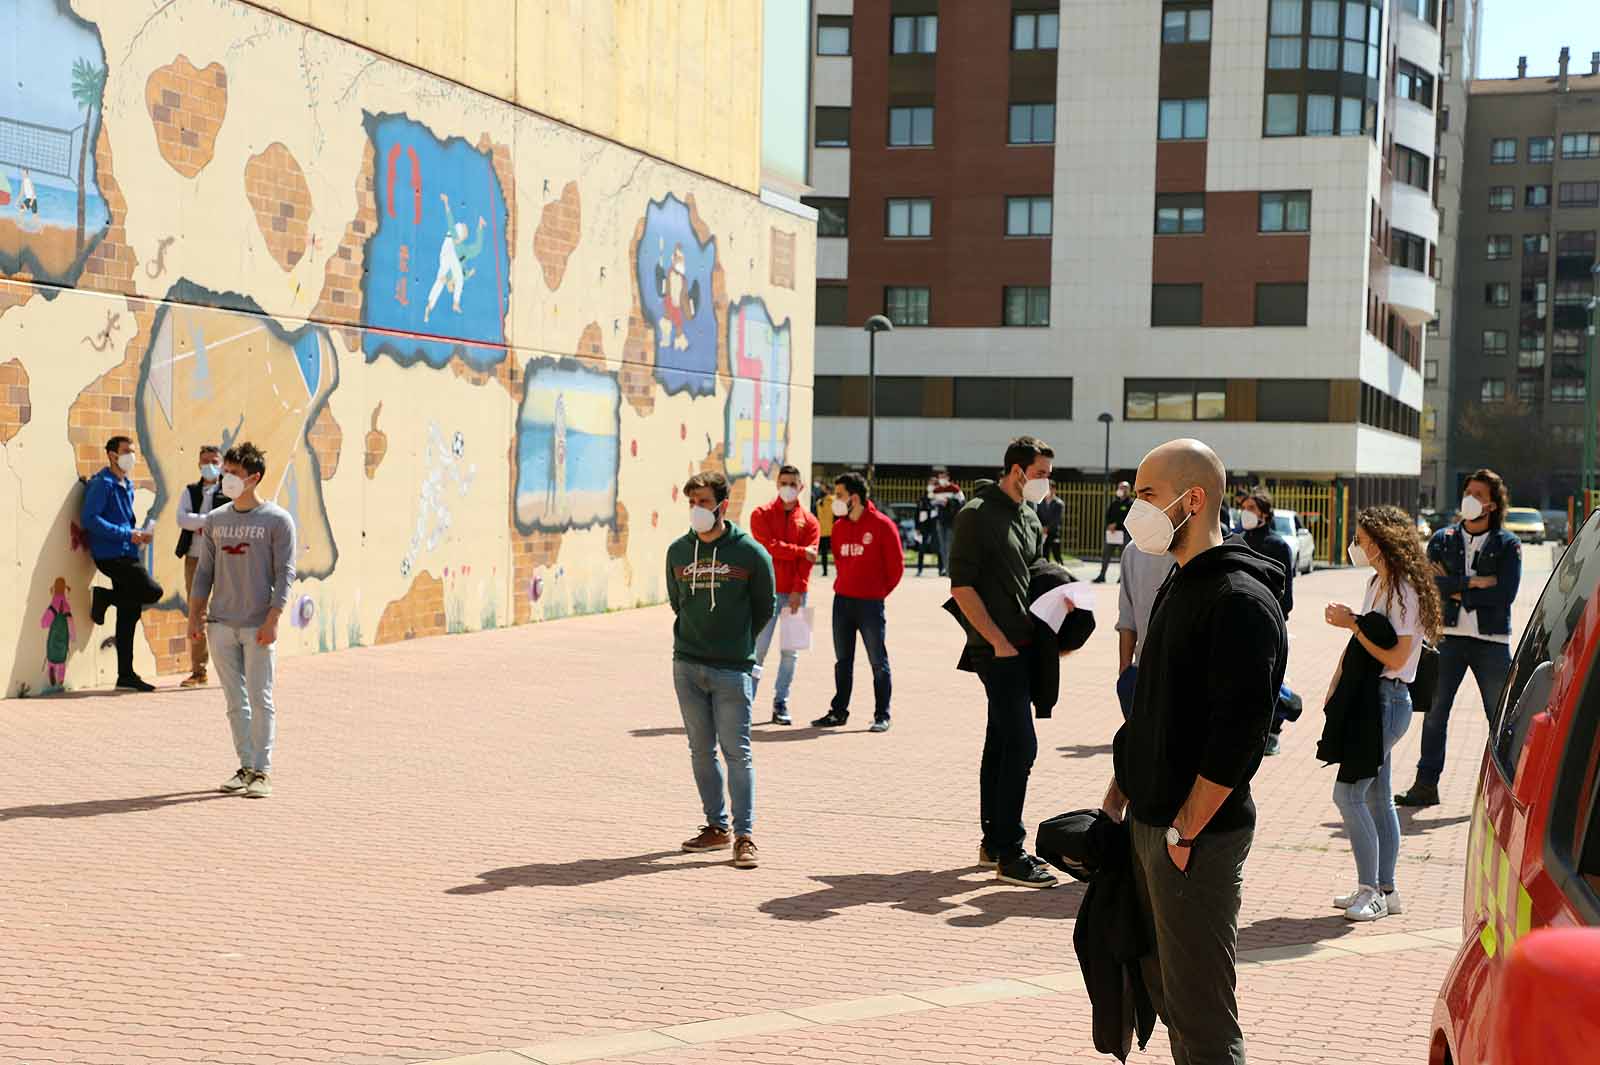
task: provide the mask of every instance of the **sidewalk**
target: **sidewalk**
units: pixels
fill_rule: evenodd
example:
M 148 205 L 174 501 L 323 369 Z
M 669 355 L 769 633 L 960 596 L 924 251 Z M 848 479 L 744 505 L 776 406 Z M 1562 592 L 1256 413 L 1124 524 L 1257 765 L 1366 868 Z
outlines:
M 1037 892 L 996 885 L 973 867 L 983 696 L 975 678 L 953 671 L 960 636 L 940 607 L 946 582 L 909 579 L 891 601 L 889 639 L 896 682 L 894 731 L 870 736 L 865 701 L 842 733 L 760 726 L 757 739 L 759 871 L 676 851 L 701 821 L 669 677 L 670 613 L 660 608 L 287 661 L 282 669 L 275 797 L 255 803 L 211 791 L 234 769 L 221 698 L 215 689 L 136 696 L 81 694 L 3 704 L 0 794 L 0 1063 L 336 1062 L 395 1065 L 481 1054 L 480 1065 L 580 1060 L 926 1062 L 1096 1062 L 1070 940 L 1079 887 Z M 1327 907 L 1352 879 L 1352 863 L 1330 797 L 1334 774 L 1314 763 L 1320 696 L 1344 643 L 1320 621 L 1325 601 L 1359 599 L 1360 576 L 1333 570 L 1299 580 L 1289 674 L 1309 709 L 1256 779 L 1262 822 L 1246 874 L 1240 995 L 1253 1063 L 1415 1062 L 1425 1059 L 1428 1015 L 1458 926 L 1470 795 L 1486 730 L 1470 684 L 1457 707 L 1442 807 L 1403 817 L 1403 916 L 1356 928 Z M 1099 632 L 1067 665 L 1061 707 L 1041 726 L 1029 821 L 1098 802 L 1110 772 L 1109 741 L 1120 719 L 1113 694 L 1115 586 L 1098 602 Z M 797 722 L 824 713 L 832 682 L 824 621 L 818 650 L 803 658 L 792 703 Z M 1397 755 L 1396 783 L 1410 784 L 1421 718 Z M 1385 988 L 1351 1018 L 1346 990 L 1364 981 Z M 1535 598 L 1548 570 L 1530 556 L 1524 599 Z M 1170 1061 L 1161 1028 L 1141 1061 Z M 832 596 L 825 581 L 812 597 L 825 620 Z M 856 699 L 871 695 L 863 655 Z

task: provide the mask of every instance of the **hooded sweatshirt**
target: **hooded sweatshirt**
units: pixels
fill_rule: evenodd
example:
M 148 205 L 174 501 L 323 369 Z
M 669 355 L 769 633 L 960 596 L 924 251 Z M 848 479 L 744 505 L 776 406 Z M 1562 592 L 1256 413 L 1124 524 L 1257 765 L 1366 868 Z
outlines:
M 832 531 L 832 546 L 838 571 L 833 590 L 837 596 L 868 600 L 885 600 L 893 591 L 904 574 L 904 551 L 897 524 L 868 500 L 859 519 L 837 518 Z
M 770 555 L 752 536 L 728 521 L 721 536 L 708 544 L 692 531 L 672 543 L 667 552 L 667 577 L 669 601 L 676 616 L 674 627 L 674 658 L 726 669 L 750 672 L 755 664 L 755 640 L 775 611 L 774 572 Z
M 1220 833 L 1254 826 L 1256 814 L 1249 783 L 1260 764 L 1284 672 L 1288 636 L 1279 602 L 1284 576 L 1282 568 L 1235 540 L 1204 552 L 1176 570 L 1157 595 L 1138 671 L 1132 714 L 1114 738 L 1115 775 L 1135 817 L 1153 827 L 1170 826 L 1199 776 L 1233 790 L 1203 831 Z

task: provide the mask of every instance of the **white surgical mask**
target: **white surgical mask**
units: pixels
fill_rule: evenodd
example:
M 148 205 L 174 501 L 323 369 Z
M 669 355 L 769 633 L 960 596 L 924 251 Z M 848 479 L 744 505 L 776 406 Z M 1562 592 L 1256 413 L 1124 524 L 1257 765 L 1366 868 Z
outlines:
M 223 494 L 232 499 L 236 500 L 242 497 L 247 490 L 243 479 L 234 474 L 224 473 L 221 480 L 221 487 Z
M 794 504 L 799 497 L 800 493 L 798 488 L 791 486 L 783 486 L 778 489 L 778 496 L 787 504 Z
M 135 469 L 137 461 L 136 453 L 131 452 L 118 455 L 116 461 L 118 467 L 125 473 L 130 473 Z
M 850 506 L 847 500 L 841 499 L 835 496 L 831 505 L 833 513 L 835 517 L 843 517 L 847 516 L 850 510 Z
M 1192 514 L 1185 515 L 1184 520 L 1174 527 L 1167 511 L 1187 496 L 1187 490 L 1165 508 L 1159 508 L 1143 499 L 1135 500 L 1124 523 L 1136 547 L 1144 553 L 1158 556 L 1168 553 L 1177 530 L 1187 523 Z
M 1043 501 L 1048 495 L 1050 488 L 1050 481 L 1046 478 L 1035 478 L 1026 480 L 1022 488 L 1022 495 L 1027 502 L 1037 504 Z
M 1261 524 L 1261 520 L 1260 516 L 1253 512 L 1248 510 L 1241 511 L 1240 522 L 1244 530 L 1254 530 Z
M 221 475 L 221 467 L 216 464 L 207 464 L 200 467 L 201 477 L 208 481 L 216 481 Z
M 1484 505 L 1477 498 L 1467 494 L 1461 499 L 1460 510 L 1462 517 L 1465 521 L 1474 521 L 1481 517 L 1485 509 Z
M 694 532 L 701 534 L 710 532 L 717 525 L 717 515 L 715 510 L 697 506 L 693 506 L 690 512 L 690 526 Z
M 1356 542 L 1352 542 L 1348 547 L 1347 552 L 1349 559 L 1353 566 L 1360 567 L 1368 567 L 1370 562 L 1364 549 Z

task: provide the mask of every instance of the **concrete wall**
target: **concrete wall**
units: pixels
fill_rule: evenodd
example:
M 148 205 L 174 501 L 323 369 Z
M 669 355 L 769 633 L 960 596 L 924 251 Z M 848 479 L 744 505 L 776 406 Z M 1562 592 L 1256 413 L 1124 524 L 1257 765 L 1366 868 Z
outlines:
M 88 610 L 95 572 L 78 528 L 82 478 L 102 467 L 104 439 L 125 432 L 140 447 L 136 508 L 158 531 L 147 561 L 169 594 L 145 619 L 140 668 L 167 673 L 185 669 L 182 562 L 175 555 L 177 497 L 195 477 L 198 445 L 251 439 L 268 450 L 267 492 L 294 514 L 301 534 L 300 572 L 280 646 L 289 655 L 505 625 L 662 600 L 664 549 L 686 524 L 679 487 L 689 472 L 719 468 L 735 479 L 735 511 L 770 498 L 776 463 L 810 458 L 814 226 L 753 196 L 231 0 L 180 0 L 156 9 L 115 0 L 5 0 L 21 48 L 0 92 L 0 533 L 0 679 L 7 695 L 43 687 L 53 588 L 64 587 L 75 625 L 66 656 L 68 687 L 109 682 L 116 664 Z M 688 48 L 679 57 L 698 73 L 730 69 Z M 733 141 L 715 115 L 697 111 L 693 127 Z M 727 48 L 758 49 L 726 25 Z M 24 164 L 39 210 L 25 205 Z M 574 74 L 570 93 L 593 83 Z

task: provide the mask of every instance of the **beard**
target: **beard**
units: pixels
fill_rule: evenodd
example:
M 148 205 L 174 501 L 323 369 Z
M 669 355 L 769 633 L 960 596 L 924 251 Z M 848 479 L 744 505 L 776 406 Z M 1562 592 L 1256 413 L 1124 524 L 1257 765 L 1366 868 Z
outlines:
M 1169 551 L 1176 552 L 1186 548 L 1197 534 L 1201 524 L 1202 514 L 1193 514 L 1183 521 L 1181 527 L 1176 529 Z

